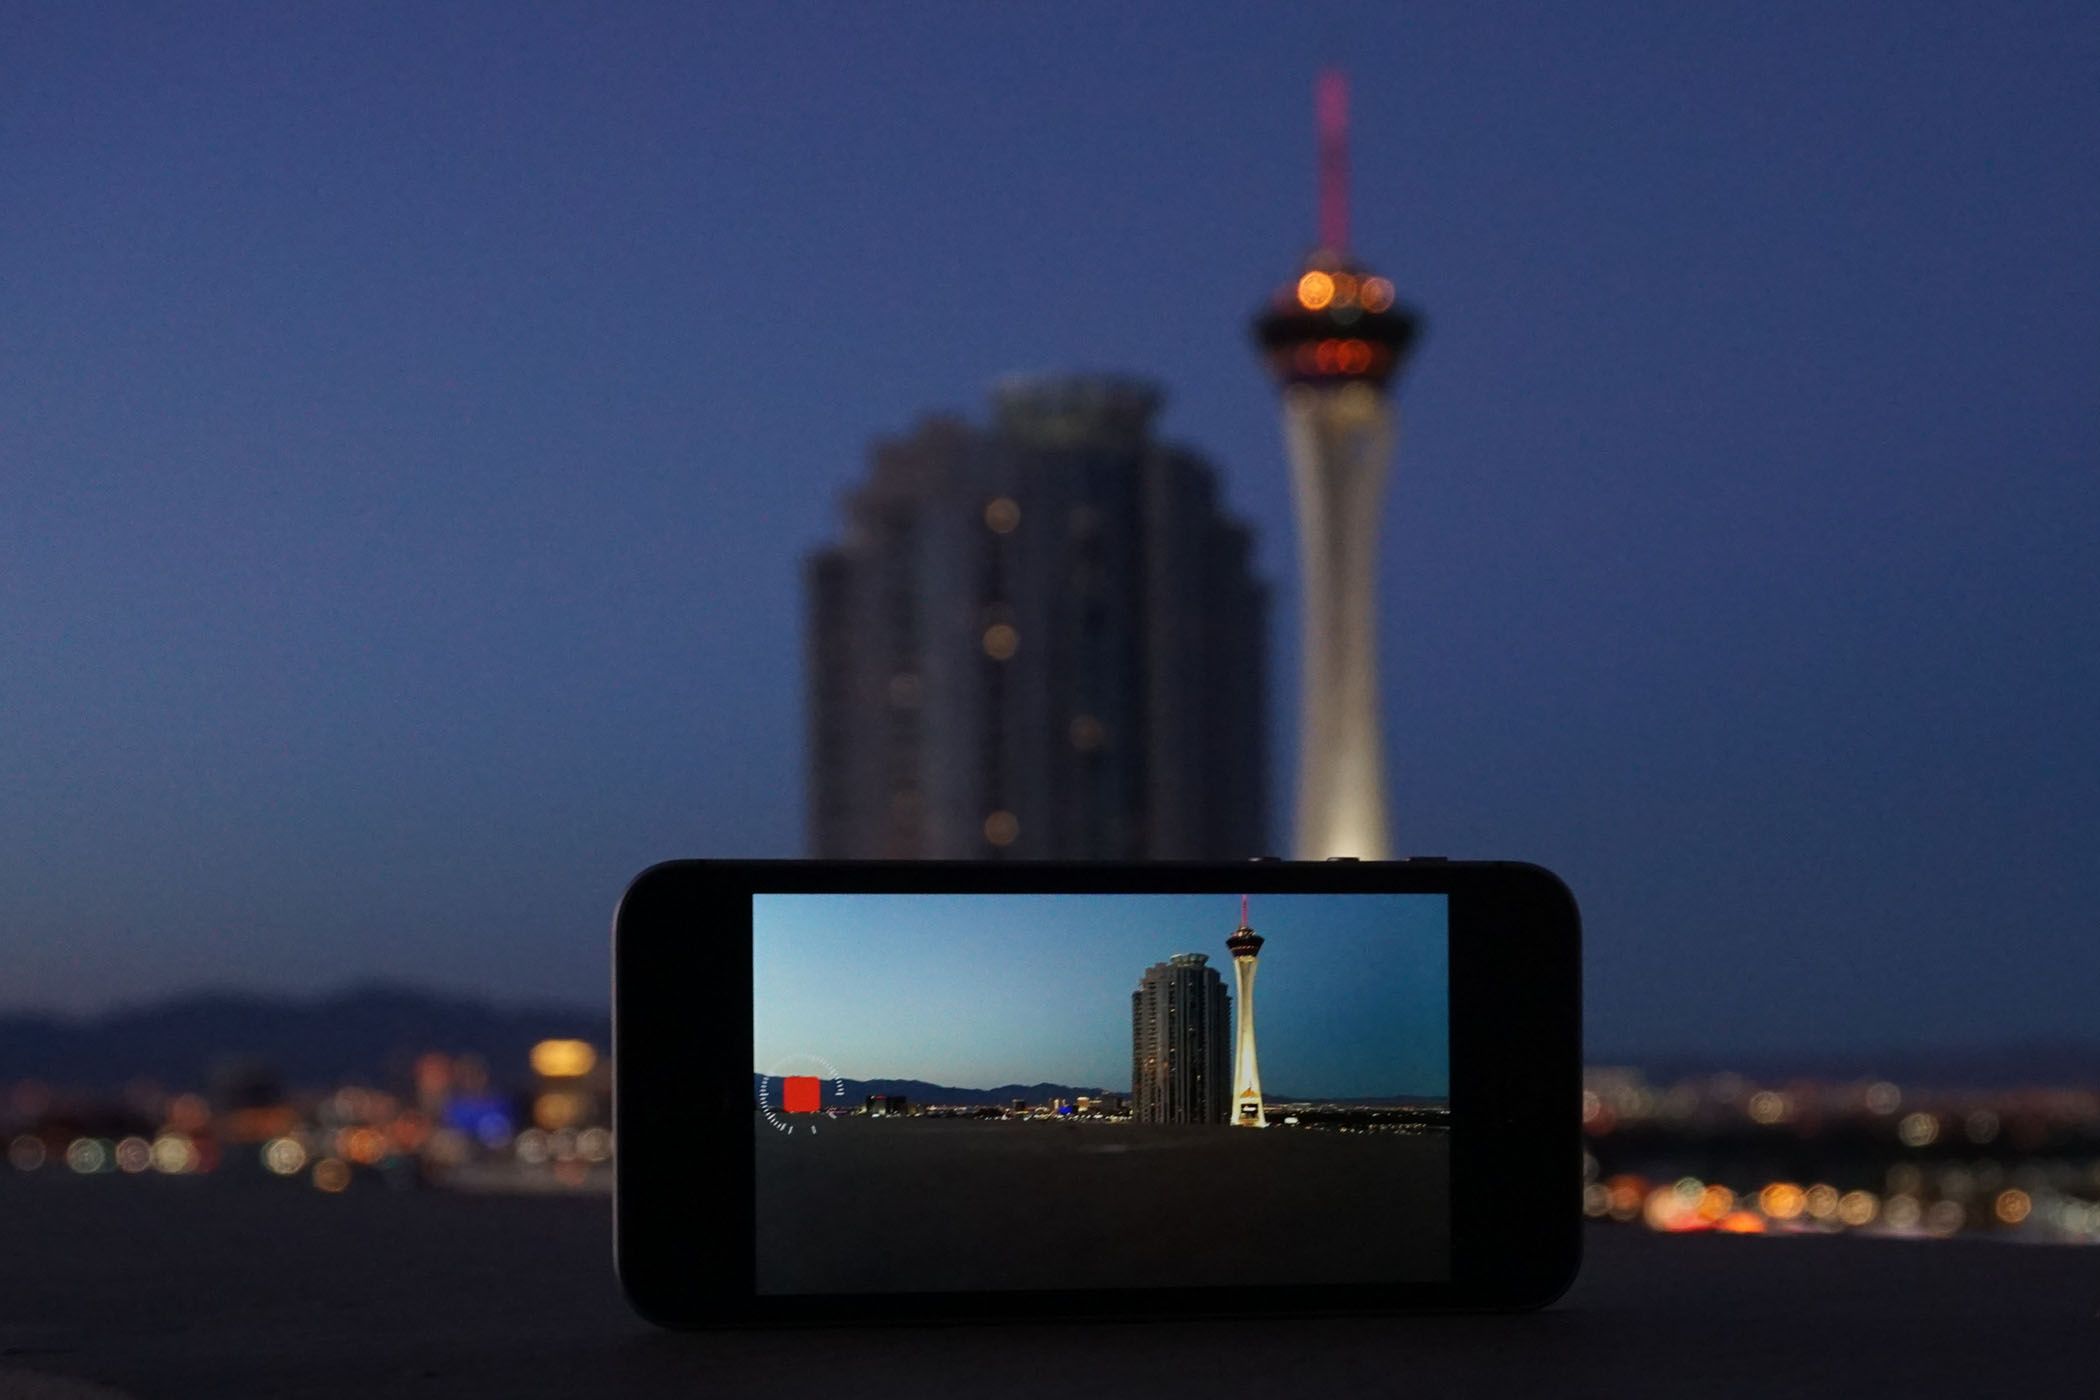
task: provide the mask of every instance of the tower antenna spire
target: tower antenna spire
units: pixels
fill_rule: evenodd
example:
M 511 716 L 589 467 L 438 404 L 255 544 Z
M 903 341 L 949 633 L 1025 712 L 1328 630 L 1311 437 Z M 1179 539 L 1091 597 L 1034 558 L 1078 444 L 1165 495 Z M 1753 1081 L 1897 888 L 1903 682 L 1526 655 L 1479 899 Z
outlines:
M 1321 246 L 1338 257 L 1346 253 L 1348 242 L 1349 206 L 1347 137 L 1348 117 L 1348 88 L 1346 76 L 1340 69 L 1326 69 L 1319 76 L 1316 87 L 1316 109 L 1319 135 L 1320 235 Z
M 1243 893 L 1241 897 L 1241 904 L 1242 910 L 1241 915 L 1240 926 L 1244 928 L 1249 926 L 1248 908 L 1248 895 Z

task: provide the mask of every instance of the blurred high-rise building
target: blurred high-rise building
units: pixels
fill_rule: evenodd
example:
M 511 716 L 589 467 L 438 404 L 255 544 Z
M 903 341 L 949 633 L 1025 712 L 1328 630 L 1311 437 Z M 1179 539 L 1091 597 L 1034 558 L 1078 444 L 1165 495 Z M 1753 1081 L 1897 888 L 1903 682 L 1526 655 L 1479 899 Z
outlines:
M 1219 973 L 1202 953 L 1183 953 L 1147 968 L 1132 996 L 1133 1043 L 1131 1115 L 1138 1122 L 1224 1124 L 1230 1117 L 1233 1027 L 1230 996 Z
M 1215 473 L 1199 455 L 1153 436 L 1158 390 L 1128 378 L 1074 377 L 1015 379 L 998 386 L 989 428 L 940 417 L 874 447 L 871 474 L 846 500 L 844 536 L 807 561 L 808 830 L 811 852 L 826 858 L 1226 859 L 1264 853 L 1266 834 L 1265 587 L 1252 571 L 1252 533 L 1220 507 Z

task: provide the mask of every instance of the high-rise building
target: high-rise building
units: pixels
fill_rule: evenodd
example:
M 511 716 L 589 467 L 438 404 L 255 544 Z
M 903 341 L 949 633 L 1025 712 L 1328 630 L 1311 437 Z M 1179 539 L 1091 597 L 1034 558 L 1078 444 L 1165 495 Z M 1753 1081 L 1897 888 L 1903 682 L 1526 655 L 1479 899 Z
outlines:
M 1419 317 L 1395 300 L 1394 287 L 1348 254 L 1345 88 L 1339 74 L 1329 73 L 1320 84 L 1321 239 L 1295 280 L 1279 291 L 1255 323 L 1256 336 L 1283 391 L 1283 415 L 1298 526 L 1302 586 L 1300 750 L 1293 850 L 1301 859 L 1342 856 L 1384 860 L 1392 852 L 1378 692 L 1375 590 L 1380 517 L 1398 422 L 1388 391 L 1418 337 Z
M 1228 1122 L 1230 1072 L 1230 997 L 1218 972 L 1202 953 L 1182 953 L 1146 969 L 1132 997 L 1132 1062 L 1131 1117 L 1138 1122 L 1220 1124 Z
M 1016 379 L 998 387 L 989 428 L 936 418 L 874 448 L 871 475 L 846 499 L 844 536 L 808 561 L 809 847 L 825 858 L 1236 858 L 1265 853 L 1265 587 L 1252 571 L 1252 533 L 1220 508 L 1214 471 L 1196 454 L 1152 435 L 1160 394 L 1144 382 L 1104 377 Z
M 1247 897 L 1242 895 L 1240 924 L 1225 942 L 1233 958 L 1238 998 L 1231 1121 L 1235 1126 L 1266 1127 L 1266 1117 L 1256 1054 L 1254 992 L 1258 956 L 1265 941 L 1250 925 Z

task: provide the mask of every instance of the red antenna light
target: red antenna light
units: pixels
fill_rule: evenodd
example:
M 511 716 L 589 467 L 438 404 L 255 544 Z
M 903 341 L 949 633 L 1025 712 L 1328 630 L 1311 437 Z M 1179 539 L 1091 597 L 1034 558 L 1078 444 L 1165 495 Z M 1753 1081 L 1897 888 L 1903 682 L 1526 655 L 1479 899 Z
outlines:
M 1348 241 L 1348 172 L 1347 149 L 1348 103 L 1347 79 L 1339 69 L 1322 71 L 1316 84 L 1316 107 L 1319 136 L 1320 236 L 1322 247 L 1338 256 L 1346 252 Z

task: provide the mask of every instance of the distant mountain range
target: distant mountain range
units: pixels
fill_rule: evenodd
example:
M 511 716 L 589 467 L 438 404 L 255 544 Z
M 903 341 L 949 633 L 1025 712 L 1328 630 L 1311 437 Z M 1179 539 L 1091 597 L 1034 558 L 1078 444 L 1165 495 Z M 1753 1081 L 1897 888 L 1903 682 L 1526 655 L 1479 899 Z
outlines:
M 530 1045 L 546 1037 L 579 1037 L 605 1050 L 611 1042 L 607 1008 L 566 1006 L 502 1007 L 477 999 L 388 984 L 371 984 L 305 998 L 203 992 L 84 1017 L 0 1012 L 0 1085 L 25 1078 L 82 1090 L 104 1090 L 146 1078 L 172 1089 L 203 1088 L 227 1071 L 272 1075 L 287 1088 L 323 1088 L 351 1080 L 397 1079 L 425 1051 L 479 1055 L 500 1083 L 523 1078 Z M 2100 1040 L 2035 1039 L 1990 1045 L 1934 1046 L 1883 1051 L 1809 1050 L 1787 1052 L 1589 1053 L 1590 1065 L 1636 1065 L 1653 1081 L 1727 1070 L 1758 1080 L 1880 1078 L 1933 1087 L 2079 1086 L 2100 1083 Z M 971 1089 L 907 1079 L 848 1081 L 850 1095 L 901 1094 L 919 1103 L 1002 1104 L 1018 1097 L 1032 1103 L 1102 1094 L 1101 1087 L 1044 1083 Z M 1308 1097 L 1270 1093 L 1271 1102 Z
M 390 985 L 367 985 L 311 998 L 287 998 L 235 993 L 202 993 L 77 1019 L 39 1014 L 0 1014 L 0 1084 L 27 1078 L 78 1090 L 108 1090 L 137 1079 L 150 1079 L 169 1089 L 205 1088 L 226 1072 L 267 1076 L 289 1089 L 331 1087 L 346 1081 L 399 1079 L 418 1055 L 430 1051 L 481 1056 L 499 1084 L 524 1078 L 530 1046 L 548 1037 L 580 1037 L 606 1052 L 610 1045 L 610 1012 L 572 1007 L 501 1008 L 482 1001 Z
M 1942 1045 L 1881 1050 L 1769 1050 L 1729 1054 L 1707 1051 L 1670 1054 L 1590 1052 L 1585 1059 L 1591 1066 L 1636 1066 L 1652 1082 L 1730 1071 L 1760 1082 L 1775 1083 L 1790 1079 L 1839 1080 L 1880 1079 L 1941 1089 L 1999 1089 L 2023 1087 L 2080 1087 L 2100 1083 L 2100 1041 L 2037 1038 L 1983 1045 Z
M 916 1079 L 842 1080 L 846 1102 L 856 1104 L 871 1096 L 904 1097 L 912 1104 L 977 1105 L 1006 1105 L 1019 1098 L 1032 1105 L 1043 1105 L 1060 1098 L 1069 1101 L 1081 1096 L 1092 1098 L 1109 1093 L 1127 1095 L 1127 1091 L 1043 1082 L 1029 1085 L 1011 1084 L 982 1089 L 973 1089 L 939 1085 Z M 754 1096 L 765 1075 L 753 1073 Z

